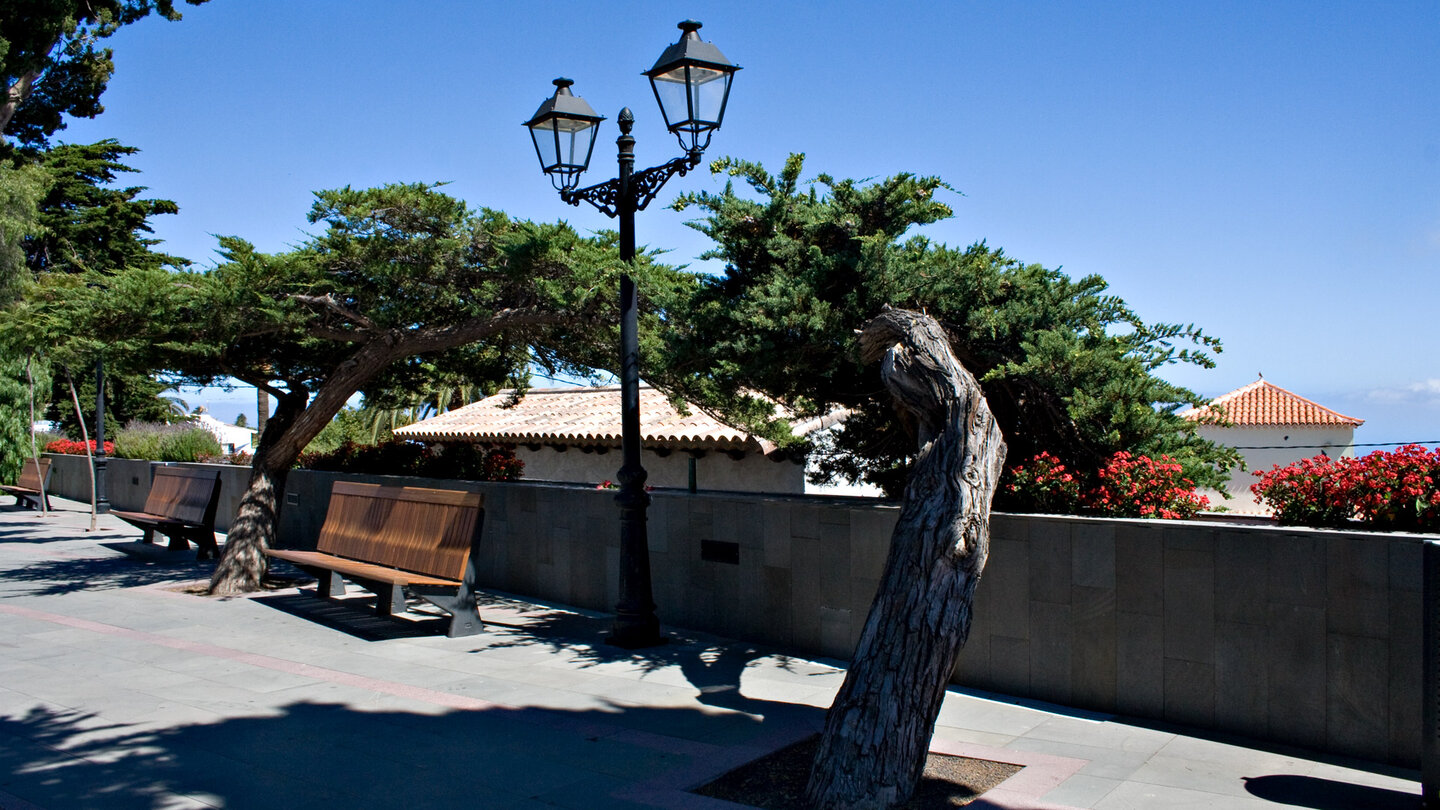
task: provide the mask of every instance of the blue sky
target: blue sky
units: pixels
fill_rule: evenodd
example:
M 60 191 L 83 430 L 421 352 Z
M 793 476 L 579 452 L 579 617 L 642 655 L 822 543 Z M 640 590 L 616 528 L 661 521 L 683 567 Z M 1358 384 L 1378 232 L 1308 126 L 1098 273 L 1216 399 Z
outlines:
M 587 179 L 595 183 L 613 177 L 614 119 L 623 105 L 635 110 L 638 166 L 655 165 L 678 154 L 642 75 L 689 16 L 706 24 L 701 33 L 740 66 L 727 118 L 706 157 L 737 156 L 777 169 L 789 152 L 807 153 L 807 173 L 874 179 L 898 172 L 937 175 L 955 187 L 953 219 L 924 229 L 926 236 L 958 246 L 984 240 L 1021 260 L 1102 277 L 1147 320 L 1198 324 L 1226 344 L 1216 370 L 1174 369 L 1166 376 L 1209 396 L 1265 378 L 1368 423 L 1356 432 L 1357 443 L 1440 439 L 1440 362 L 1436 351 L 1440 272 L 1440 2 L 908 3 L 433 2 L 213 0 L 173 24 L 152 18 L 113 37 L 117 67 L 101 118 L 74 123 L 61 137 L 82 142 L 111 136 L 143 150 L 134 161 L 152 195 L 176 200 L 182 213 L 155 222 L 167 250 L 209 265 L 217 234 L 239 235 L 270 251 L 303 241 L 312 190 L 405 181 L 448 181 L 455 196 L 532 220 L 565 219 L 584 231 L 612 227 L 600 213 L 563 205 L 539 170 L 523 123 L 563 75 L 607 120 Z M 669 250 L 672 262 L 692 262 L 708 242 L 663 205 L 682 190 L 719 189 L 724 181 L 701 173 L 674 180 L 637 223 L 639 242 Z M 253 391 L 186 395 L 226 420 L 253 403 Z

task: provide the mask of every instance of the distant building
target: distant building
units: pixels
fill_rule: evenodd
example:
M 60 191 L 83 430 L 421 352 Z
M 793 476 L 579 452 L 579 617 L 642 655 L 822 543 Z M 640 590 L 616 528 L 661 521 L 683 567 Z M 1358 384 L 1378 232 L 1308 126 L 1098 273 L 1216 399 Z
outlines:
M 1198 432 L 1201 437 L 1238 450 L 1246 466 L 1246 470 L 1234 470 L 1224 492 L 1201 491 L 1210 498 L 1212 507 L 1223 506 L 1229 511 L 1242 514 L 1268 514 L 1269 510 L 1255 502 L 1250 486 L 1258 480 L 1253 473 L 1323 454 L 1333 457 L 1354 456 L 1353 433 L 1363 420 L 1341 414 L 1262 379 L 1215 399 L 1205 406 L 1182 412 L 1180 417 L 1200 423 Z
M 532 389 L 513 404 L 508 391 L 394 431 L 395 437 L 420 441 L 470 441 L 511 446 L 525 466 L 523 477 L 528 479 L 591 484 L 614 480 L 622 463 L 620 390 L 617 386 L 596 388 Z M 879 492 L 869 487 L 817 487 L 806 483 L 806 459 L 779 450 L 771 443 L 740 431 L 691 406 L 683 416 L 662 392 L 643 385 L 640 390 L 642 460 L 651 486 L 685 488 L 689 484 L 690 464 L 694 461 L 697 488 L 709 490 L 874 495 Z M 792 430 L 799 435 L 834 427 L 841 419 L 834 416 L 792 425 Z
M 222 422 L 206 413 L 201 412 L 194 415 L 194 420 L 197 424 L 213 434 L 219 443 L 223 452 L 227 454 L 246 453 L 253 454 L 254 450 L 253 446 L 257 431 L 252 429 Z

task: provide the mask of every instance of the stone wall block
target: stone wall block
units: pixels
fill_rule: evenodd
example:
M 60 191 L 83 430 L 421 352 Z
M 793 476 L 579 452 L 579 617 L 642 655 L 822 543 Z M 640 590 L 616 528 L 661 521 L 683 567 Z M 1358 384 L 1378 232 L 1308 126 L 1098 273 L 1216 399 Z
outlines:
M 1268 725 L 1273 736 L 1296 744 L 1322 749 L 1326 742 L 1326 683 L 1327 657 L 1324 608 L 1271 603 L 1266 646 L 1269 653 L 1267 673 L 1268 701 Z
M 763 563 L 767 566 L 788 567 L 791 562 L 791 519 L 792 505 L 783 502 L 767 501 L 762 506 L 761 512 L 764 555 Z
M 1269 666 L 1268 635 L 1265 625 L 1239 622 L 1218 622 L 1216 634 L 1215 692 L 1215 723 L 1219 728 L 1261 738 L 1268 735 Z
M 1385 760 L 1389 750 L 1389 683 L 1388 644 L 1380 639 L 1330 633 L 1327 640 L 1328 675 L 1327 704 L 1327 749 L 1371 760 Z
M 1077 586 L 1073 587 L 1071 609 L 1073 650 L 1071 656 L 1072 697 L 1077 706 L 1104 711 L 1113 711 L 1118 678 L 1117 667 L 1117 628 L 1115 608 L 1115 591 L 1111 588 Z
M 1217 621 L 1263 625 L 1268 617 L 1269 554 L 1265 543 L 1257 541 L 1254 536 L 1238 532 L 1221 532 L 1216 534 L 1215 555 L 1215 616 Z
M 1073 649 L 1072 609 L 1070 605 L 1036 600 L 1031 602 L 1031 633 L 1028 651 L 1031 695 L 1051 702 L 1068 703 L 1072 700 Z
M 1164 583 L 1165 595 L 1165 658 L 1213 665 L 1215 649 L 1215 573 L 1213 552 L 1169 547 L 1168 542 L 1165 551 Z
M 1122 524 L 1116 527 L 1116 573 L 1117 609 L 1124 612 L 1160 616 L 1164 614 L 1164 550 L 1163 533 L 1155 527 L 1132 524 Z
M 1054 604 L 1069 604 L 1073 559 L 1069 523 L 1058 521 L 1045 521 L 1032 526 L 1029 542 L 1029 593 L 1032 602 L 1046 602 Z
M 1114 523 L 1085 523 L 1073 525 L 1071 529 L 1072 579 L 1073 584 L 1082 587 L 1114 590 L 1116 586 L 1116 543 Z
M 1115 704 L 1116 710 L 1122 713 L 1145 717 L 1164 717 L 1165 691 L 1164 616 L 1141 613 L 1116 612 L 1117 640 L 1116 648 L 1117 670 Z

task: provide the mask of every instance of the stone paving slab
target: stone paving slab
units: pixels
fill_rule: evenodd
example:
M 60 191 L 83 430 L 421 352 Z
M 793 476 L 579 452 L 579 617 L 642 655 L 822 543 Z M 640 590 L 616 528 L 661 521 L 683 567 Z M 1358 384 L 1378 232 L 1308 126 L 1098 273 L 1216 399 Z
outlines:
M 58 499 L 52 517 L 0 505 L 0 810 L 58 810 L 72 808 L 475 807 L 523 810 L 546 808 L 740 808 L 686 790 L 815 731 L 844 675 L 843 662 L 792 657 L 783 651 L 668 627 L 668 645 L 632 653 L 601 644 L 606 616 L 499 594 L 485 596 L 486 633 L 463 639 L 445 639 L 435 618 L 413 610 L 396 623 L 365 614 L 366 595 L 356 590 L 338 605 L 292 589 L 239 598 L 213 599 L 184 592 L 205 580 L 209 567 L 188 556 L 134 543 L 140 533 L 103 514 L 94 533 L 82 505 Z M 1117 808 L 1418 807 L 1417 773 L 1229 739 L 1207 739 L 1191 730 L 1128 724 L 1120 718 L 952 688 L 942 708 L 932 750 L 1022 764 L 1023 770 L 969 806 L 982 810 Z

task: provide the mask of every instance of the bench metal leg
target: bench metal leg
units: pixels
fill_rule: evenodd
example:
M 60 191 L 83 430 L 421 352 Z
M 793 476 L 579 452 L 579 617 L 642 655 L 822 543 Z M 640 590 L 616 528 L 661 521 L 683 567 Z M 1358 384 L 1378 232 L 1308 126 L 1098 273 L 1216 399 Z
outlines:
M 343 597 L 345 593 L 345 587 L 343 579 L 336 572 L 325 569 L 321 569 L 316 572 L 317 579 L 316 596 L 320 598 L 333 597 Z
M 218 544 L 213 531 L 206 531 L 202 529 L 196 531 L 190 539 L 197 545 L 197 561 L 202 561 L 206 559 L 218 559 L 219 555 Z
M 154 540 L 154 532 L 153 528 L 145 527 L 142 530 L 142 535 L 141 542 L 147 544 L 153 544 Z
M 378 583 L 371 589 L 376 595 L 376 613 L 380 616 L 389 616 L 399 613 L 404 613 L 408 608 L 405 597 L 403 586 L 390 583 Z
M 474 635 L 483 631 L 484 625 L 480 617 L 474 592 L 466 589 L 457 592 L 447 589 L 418 586 L 411 586 L 411 590 L 420 597 L 451 614 L 451 619 L 447 633 L 447 637 L 454 638 Z

